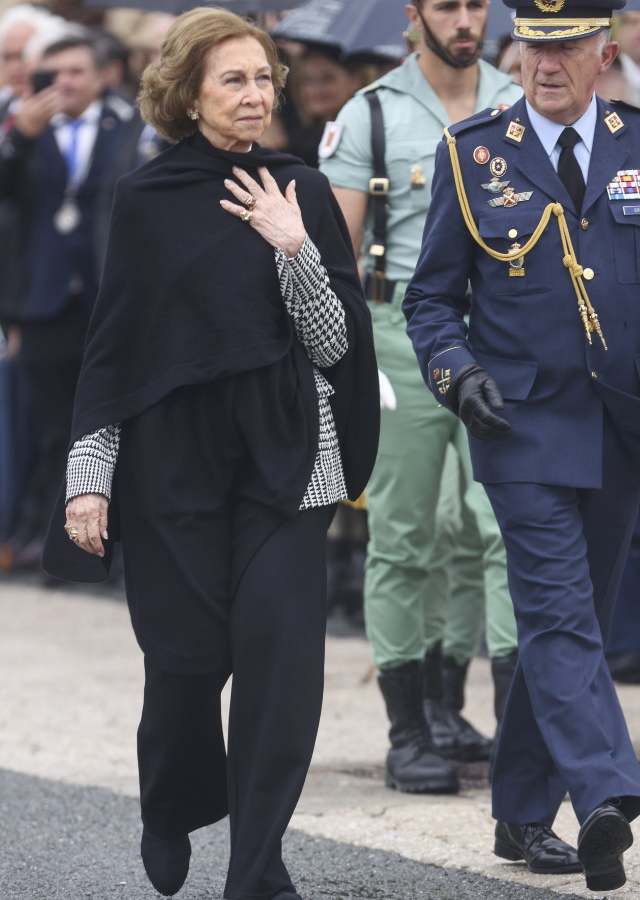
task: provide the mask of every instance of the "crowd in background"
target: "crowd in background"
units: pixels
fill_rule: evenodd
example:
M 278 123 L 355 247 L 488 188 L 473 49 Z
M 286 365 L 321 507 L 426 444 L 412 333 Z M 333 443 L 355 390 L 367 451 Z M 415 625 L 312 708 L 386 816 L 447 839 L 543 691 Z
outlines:
M 81 0 L 55 0 L 46 6 L 0 4 L 0 578 L 42 578 L 39 561 L 50 512 L 63 479 L 74 387 L 105 246 L 113 190 L 118 177 L 159 153 L 166 145 L 140 117 L 134 104 L 141 72 L 157 56 L 173 15 L 83 6 Z M 398 63 L 373 56 L 348 58 L 327 46 L 282 42 L 280 51 L 291 70 L 284 101 L 263 143 L 292 152 L 311 166 L 318 165 L 318 149 L 325 126 L 357 91 Z M 362 628 L 362 573 L 367 537 L 365 510 L 342 507 L 332 527 L 329 562 L 329 592 L 339 626 L 350 630 Z M 603 77 L 598 93 L 640 105 L 640 12 L 627 12 L 616 18 L 615 36 L 623 49 L 614 67 Z M 622 602 L 621 649 L 631 620 L 640 634 L 639 614 L 625 604 L 640 579 L 640 537 L 632 550 Z M 506 34 L 498 43 L 495 65 L 519 81 L 519 49 Z M 42 222 L 34 238 L 24 241 L 25 217 Z M 53 98 L 48 71 L 62 87 L 63 100 Z M 69 122 L 85 116 L 85 128 L 76 134 Z M 74 243 L 66 239 L 71 230 L 82 235 Z M 82 228 L 75 229 L 74 216 L 82 217 Z

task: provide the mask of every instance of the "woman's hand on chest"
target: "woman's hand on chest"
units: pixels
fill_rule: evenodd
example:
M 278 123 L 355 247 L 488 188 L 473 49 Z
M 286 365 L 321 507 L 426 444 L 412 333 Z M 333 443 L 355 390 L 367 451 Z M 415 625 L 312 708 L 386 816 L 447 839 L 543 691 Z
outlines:
M 222 207 L 231 214 L 243 219 L 249 226 L 253 228 L 272 246 L 280 249 L 290 258 L 296 256 L 305 241 L 306 233 L 296 195 L 295 181 L 291 181 L 283 194 L 274 178 L 265 167 L 258 168 L 261 184 L 240 168 L 234 166 L 233 173 L 238 180 L 225 179 L 225 186 L 239 203 L 224 199 L 220 201 Z

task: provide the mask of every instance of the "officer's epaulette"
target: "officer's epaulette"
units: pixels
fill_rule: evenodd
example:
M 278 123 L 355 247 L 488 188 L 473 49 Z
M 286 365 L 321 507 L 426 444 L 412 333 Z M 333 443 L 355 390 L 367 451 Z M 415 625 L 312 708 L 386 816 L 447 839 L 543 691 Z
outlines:
M 449 133 L 454 137 L 464 132 L 480 125 L 499 120 L 505 110 L 506 109 L 490 107 L 448 127 Z
M 623 100 L 614 98 L 607 101 L 607 105 L 617 109 L 622 109 L 630 111 L 633 113 L 640 113 L 640 107 Z

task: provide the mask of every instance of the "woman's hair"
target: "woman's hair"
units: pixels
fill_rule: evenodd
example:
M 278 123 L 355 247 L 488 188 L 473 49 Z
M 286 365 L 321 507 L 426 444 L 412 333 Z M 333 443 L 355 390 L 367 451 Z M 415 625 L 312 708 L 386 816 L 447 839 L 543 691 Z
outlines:
M 163 43 L 159 61 L 148 65 L 143 74 L 138 100 L 142 117 L 169 141 L 176 142 L 194 132 L 197 126 L 187 115 L 187 110 L 192 108 L 199 93 L 204 76 L 206 57 L 210 50 L 228 40 L 249 37 L 254 38 L 262 45 L 271 68 L 277 101 L 286 81 L 288 68 L 280 63 L 276 46 L 267 33 L 233 13 L 218 8 L 198 7 L 178 17 L 169 30 Z

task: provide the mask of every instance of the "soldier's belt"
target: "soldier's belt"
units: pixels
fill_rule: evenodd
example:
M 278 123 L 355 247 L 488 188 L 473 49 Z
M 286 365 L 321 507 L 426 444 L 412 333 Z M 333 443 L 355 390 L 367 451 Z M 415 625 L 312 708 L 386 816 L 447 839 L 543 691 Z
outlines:
M 595 332 L 600 339 L 606 351 L 607 347 L 598 316 L 590 300 L 583 281 L 583 268 L 577 261 L 563 206 L 558 202 L 549 203 L 545 208 L 539 222 L 528 241 L 520 248 L 504 253 L 494 250 L 482 238 L 472 215 L 465 188 L 455 140 L 446 127 L 444 133 L 448 144 L 457 196 L 466 226 L 474 241 L 491 257 L 495 260 L 508 263 L 526 257 L 537 244 L 548 225 L 552 215 L 557 218 L 563 251 L 563 264 L 568 271 L 576 294 L 580 319 L 583 325 L 588 343 L 592 344 L 591 334 Z

